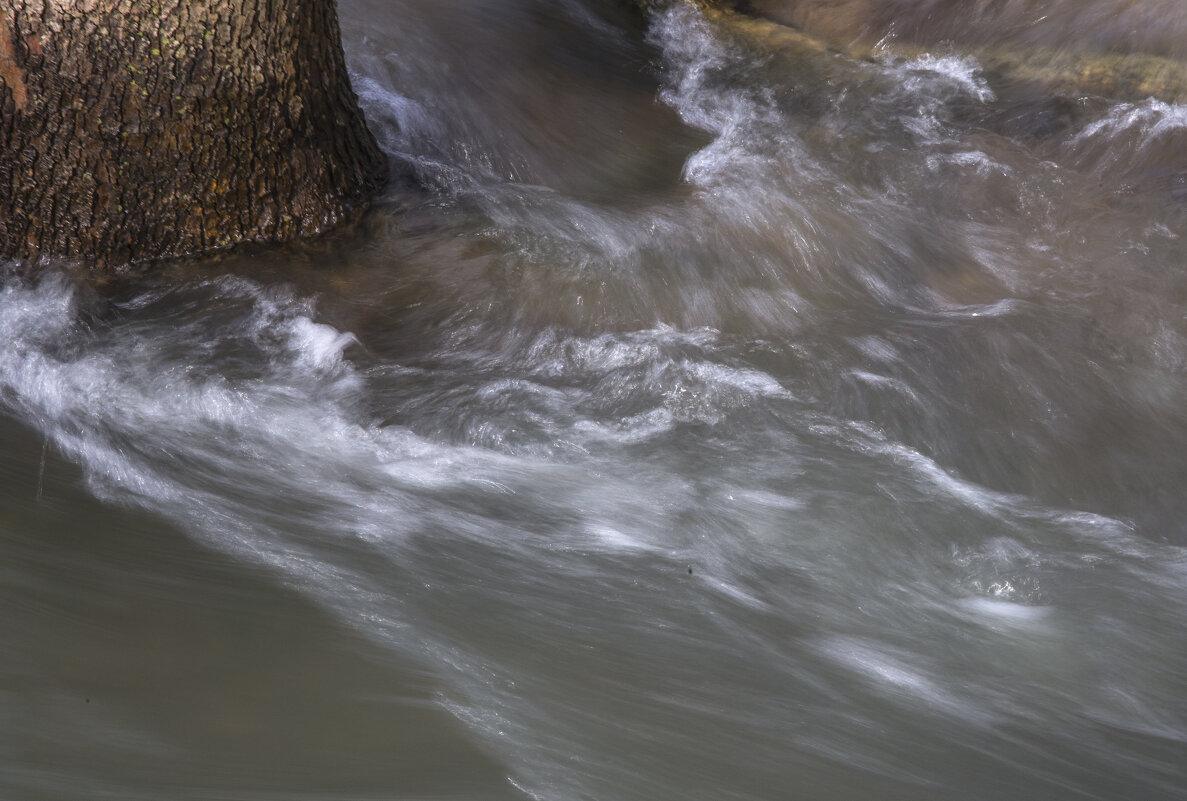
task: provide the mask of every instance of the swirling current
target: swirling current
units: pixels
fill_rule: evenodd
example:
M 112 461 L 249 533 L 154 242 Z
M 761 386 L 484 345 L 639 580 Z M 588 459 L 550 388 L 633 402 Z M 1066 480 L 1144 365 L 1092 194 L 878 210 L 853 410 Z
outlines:
M 998 83 L 951 15 L 907 16 L 921 45 L 897 48 L 893 28 L 868 57 L 789 45 L 762 23 L 677 5 L 643 14 L 612 0 L 345 0 L 339 5 L 355 90 L 398 179 L 359 227 L 319 242 L 238 253 L 96 285 L 63 268 L 4 272 L 0 289 L 0 797 L 15 799 L 753 799 L 1143 799 L 1187 799 L 1187 107 L 1170 98 L 1048 97 L 1029 83 Z M 1016 47 L 1125 43 L 1180 60 L 1187 14 L 1173 2 L 1052 4 L 1052 16 L 1024 26 L 1030 4 L 1010 0 L 999 38 Z

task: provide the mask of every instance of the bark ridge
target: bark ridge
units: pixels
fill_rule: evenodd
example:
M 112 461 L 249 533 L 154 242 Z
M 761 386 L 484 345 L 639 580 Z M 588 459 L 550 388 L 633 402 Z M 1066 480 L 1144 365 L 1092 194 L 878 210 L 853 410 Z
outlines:
M 382 186 L 387 165 L 361 115 L 346 70 L 334 0 L 0 0 L 0 257 L 33 260 L 43 256 L 81 258 L 102 267 L 221 249 L 242 241 L 281 241 L 325 232 L 363 204 Z

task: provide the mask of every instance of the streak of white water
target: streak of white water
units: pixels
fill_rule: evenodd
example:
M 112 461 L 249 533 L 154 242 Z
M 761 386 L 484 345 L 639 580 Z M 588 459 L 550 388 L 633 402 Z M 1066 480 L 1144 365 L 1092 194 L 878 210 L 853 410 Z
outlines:
M 46 497 L 61 497 L 61 460 L 77 466 L 89 494 L 147 527 L 182 531 L 202 552 L 229 555 L 257 599 L 284 587 L 303 603 L 280 618 L 328 613 L 316 636 L 374 666 L 376 686 L 424 683 L 420 705 L 460 723 L 460 734 L 433 740 L 423 760 L 475 778 L 423 789 L 351 761 L 352 779 L 300 763 L 338 737 L 334 730 L 285 763 L 294 783 L 277 782 L 262 758 L 223 779 L 204 769 L 227 741 L 254 748 L 292 723 L 280 712 L 235 716 L 235 679 L 175 677 L 217 710 L 190 740 L 156 694 L 102 695 L 120 672 L 153 677 L 154 665 L 113 657 L 96 679 L 56 678 L 53 609 L 110 605 L 126 575 L 191 592 L 202 621 L 203 598 L 223 597 L 155 548 L 97 572 L 60 542 L 51 553 L 84 579 L 68 592 L 0 518 L 0 548 L 21 558 L 0 567 L 0 602 L 17 611 L 0 632 L 19 646 L 0 662 L 0 714 L 25 690 L 45 721 L 0 728 L 0 771 L 13 798 L 221 798 L 508 797 L 552 799 L 1185 798 L 1187 735 L 1186 405 L 1187 218 L 1176 194 L 1180 109 L 1155 103 L 1108 106 L 1046 142 L 1020 142 L 993 128 L 996 100 L 973 61 L 948 55 L 860 63 L 827 54 L 806 73 L 683 7 L 654 16 L 646 35 L 614 4 L 501 2 L 343 6 L 365 106 L 394 162 L 418 176 L 420 189 L 398 185 L 368 231 L 319 255 L 248 256 L 100 291 L 49 273 L 37 280 L 6 274 L 0 298 L 0 402 L 12 431 L 33 429 L 51 443 Z M 70 737 L 69 688 L 94 687 L 97 723 Z M 226 659 L 250 676 L 254 644 L 276 621 L 254 619 Z M 582 119 L 554 119 L 557 86 L 572 87 Z M 46 531 L 87 531 L 86 512 L 67 512 Z M 147 764 L 123 772 L 103 765 L 110 748 Z M 362 744 L 375 720 L 337 719 Z M 621 65 L 653 59 L 660 80 Z M 369 21 L 395 14 L 401 23 L 382 35 Z M 316 670 L 314 687 L 350 683 Z M 25 509 L 14 479 L 6 503 Z

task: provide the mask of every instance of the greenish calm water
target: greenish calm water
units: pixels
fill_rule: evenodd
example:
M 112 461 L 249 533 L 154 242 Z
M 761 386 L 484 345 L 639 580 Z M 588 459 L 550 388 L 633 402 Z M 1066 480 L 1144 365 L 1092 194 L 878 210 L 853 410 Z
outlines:
M 353 1 L 341 5 L 348 53 L 366 112 L 400 179 L 361 226 L 326 241 L 190 263 L 96 287 L 52 269 L 37 279 L 4 273 L 0 304 L 0 799 L 810 799 L 1187 799 L 1187 204 L 1187 108 L 1160 102 L 1052 101 L 1027 86 L 989 84 L 975 61 L 938 46 L 932 55 L 864 61 L 771 48 L 685 9 L 645 17 L 600 0 Z M 1108 13 L 1068 20 L 1067 43 L 1109 40 Z M 1166 9 L 1131 3 L 1127 20 Z

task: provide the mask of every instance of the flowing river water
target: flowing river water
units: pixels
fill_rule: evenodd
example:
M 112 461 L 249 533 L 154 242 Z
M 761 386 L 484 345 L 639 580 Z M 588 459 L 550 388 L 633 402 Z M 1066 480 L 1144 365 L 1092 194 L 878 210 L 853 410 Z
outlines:
M 52 268 L 35 277 L 6 271 L 0 292 L 0 799 L 598 799 L 903 799 L 1187 799 L 1187 107 L 1156 99 L 1053 98 L 991 85 L 975 57 L 943 43 L 906 57 L 885 46 L 871 59 L 791 52 L 685 7 L 643 15 L 608 0 L 342 0 L 345 46 L 367 116 L 400 178 L 358 228 L 321 242 L 226 256 L 96 285 Z M 1187 25 L 1181 4 L 1150 2 L 1068 20 L 1059 36 L 1091 42 L 1141 20 L 1150 41 Z

